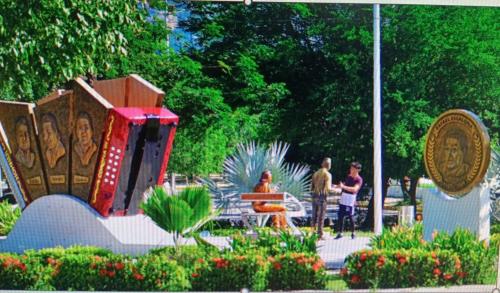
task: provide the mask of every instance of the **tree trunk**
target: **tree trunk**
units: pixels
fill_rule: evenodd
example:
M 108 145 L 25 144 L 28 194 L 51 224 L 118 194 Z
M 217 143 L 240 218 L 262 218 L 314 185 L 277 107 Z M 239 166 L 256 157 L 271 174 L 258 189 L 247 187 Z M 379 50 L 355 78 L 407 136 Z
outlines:
M 410 202 L 414 207 L 414 219 L 416 219 L 417 211 L 417 205 L 416 194 L 419 178 L 420 177 L 411 177 L 411 181 L 409 193 L 410 197 Z
M 370 199 L 368 207 L 368 213 L 366 218 L 362 226 L 364 229 L 368 229 L 373 230 L 374 226 L 374 194 L 373 194 Z M 389 185 L 389 177 L 384 177 L 385 186 L 382 187 L 382 211 L 383 209 Z

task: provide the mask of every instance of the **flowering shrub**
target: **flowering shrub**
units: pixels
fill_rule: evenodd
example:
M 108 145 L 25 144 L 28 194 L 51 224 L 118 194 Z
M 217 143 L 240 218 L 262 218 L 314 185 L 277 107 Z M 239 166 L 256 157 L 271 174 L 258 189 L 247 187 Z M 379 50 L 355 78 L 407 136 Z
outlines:
M 165 248 L 156 250 L 149 254 L 135 258 L 124 255 L 114 254 L 107 250 L 94 247 L 54 248 L 37 251 L 31 250 L 21 256 L 13 254 L 0 254 L 0 289 L 39 290 L 54 290 L 109 291 L 185 291 L 191 289 L 203 291 L 238 291 L 244 287 L 255 291 L 262 291 L 268 289 L 324 289 L 325 277 L 324 265 L 316 254 L 295 253 L 273 256 L 262 254 L 262 250 L 250 250 L 245 252 L 221 251 L 187 245 L 178 249 Z
M 36 261 L 31 261 L 26 256 L 22 257 L 17 255 L 9 254 L 2 254 L 0 257 L 0 289 L 25 289 L 32 288 L 36 281 L 37 274 L 39 265 Z
M 217 257 L 213 257 L 206 259 L 201 258 L 196 261 L 195 268 L 191 276 L 193 290 L 202 291 L 238 291 L 243 288 L 247 288 L 253 291 L 263 291 L 266 287 L 266 279 L 269 267 L 269 263 L 262 256 L 253 254 L 240 255 L 227 253 Z
M 346 260 L 346 265 L 341 271 L 341 275 L 350 288 L 401 288 L 421 286 L 434 286 L 458 284 L 462 284 L 468 272 L 463 270 L 461 262 L 459 258 L 455 253 L 448 251 L 426 251 L 412 249 L 414 250 L 385 251 L 383 250 L 371 250 L 358 252 L 350 255 Z
M 423 238 L 423 224 L 417 224 L 412 228 L 396 227 L 391 230 L 386 230 L 381 235 L 373 237 L 370 244 L 373 249 L 388 250 L 414 249 L 428 252 L 438 250 L 448 250 L 456 254 L 460 259 L 463 269 L 468 273 L 462 281 L 465 284 L 480 284 L 491 275 L 495 275 L 495 258 L 497 254 L 497 245 L 489 246 L 486 242 L 477 240 L 475 235 L 466 230 L 458 229 L 450 235 L 445 233 L 434 233 L 432 241 L 427 242 Z
M 105 257 L 73 254 L 74 255 L 67 255 L 56 261 L 53 276 L 54 287 L 60 290 L 146 290 L 180 291 L 189 289 L 189 282 L 186 274 L 183 268 L 177 265 L 175 261 L 168 260 L 166 257 L 151 255 L 144 256 L 137 259 L 131 259 L 125 256 L 115 255 Z
M 323 289 L 325 285 L 325 276 L 326 276 L 324 264 L 320 258 L 314 254 L 292 253 L 267 258 L 271 265 L 268 280 L 269 283 L 268 288 L 275 290 L 291 290 L 314 289 Z

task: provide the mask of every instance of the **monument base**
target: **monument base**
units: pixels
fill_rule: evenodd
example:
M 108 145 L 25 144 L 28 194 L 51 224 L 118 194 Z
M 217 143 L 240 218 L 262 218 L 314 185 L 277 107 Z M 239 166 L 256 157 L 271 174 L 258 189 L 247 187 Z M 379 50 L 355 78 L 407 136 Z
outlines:
M 424 239 L 428 241 L 432 240 L 432 233 L 435 231 L 452 233 L 458 228 L 466 229 L 475 234 L 479 240 L 489 240 L 490 234 L 490 191 L 487 186 L 479 185 L 471 190 L 468 194 L 460 198 L 453 198 L 438 190 L 423 195 L 423 211 Z
M 72 196 L 59 195 L 43 196 L 36 200 L 25 209 L 17 223 L 7 237 L 0 238 L 0 252 L 6 252 L 21 253 L 28 249 L 39 249 L 59 246 L 66 247 L 77 245 L 86 246 L 95 246 L 109 249 L 115 253 L 138 255 L 147 253 L 150 249 L 174 245 L 172 234 L 166 232 L 160 228 L 148 217 L 144 215 L 105 218 L 101 216 L 86 203 Z M 195 244 L 194 239 L 187 239 L 184 244 Z

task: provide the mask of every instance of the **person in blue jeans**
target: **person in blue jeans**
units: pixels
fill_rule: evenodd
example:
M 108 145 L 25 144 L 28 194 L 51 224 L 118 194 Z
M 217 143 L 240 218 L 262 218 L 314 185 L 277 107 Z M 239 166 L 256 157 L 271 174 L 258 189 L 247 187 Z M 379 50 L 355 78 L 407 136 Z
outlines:
M 339 239 L 343 237 L 344 217 L 349 217 L 351 225 L 351 236 L 353 240 L 355 238 L 354 225 L 354 218 L 353 218 L 355 210 L 354 209 L 356 202 L 357 193 L 358 193 L 363 183 L 363 180 L 359 173 L 361 170 L 361 164 L 358 162 L 352 162 L 350 166 L 349 172 L 347 176 L 343 182 L 341 181 L 337 187 L 342 190 L 341 197 L 339 204 L 338 218 L 339 222 L 339 228 L 338 233 L 335 239 Z

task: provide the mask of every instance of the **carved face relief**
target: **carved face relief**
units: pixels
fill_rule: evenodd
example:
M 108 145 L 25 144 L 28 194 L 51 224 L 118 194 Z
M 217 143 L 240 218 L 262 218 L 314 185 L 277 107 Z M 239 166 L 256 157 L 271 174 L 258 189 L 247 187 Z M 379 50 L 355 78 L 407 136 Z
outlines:
M 58 131 L 57 123 L 54 116 L 50 114 L 46 114 L 42 119 L 42 138 L 45 145 L 45 152 L 46 158 L 50 168 L 54 168 L 56 165 L 58 160 L 64 156 L 66 152 L 64 146 L 60 140 L 60 135 Z
M 88 146 L 92 143 L 92 139 L 93 133 L 92 129 L 90 125 L 90 121 L 86 118 L 79 118 L 77 121 L 76 127 L 77 127 L 76 131 L 76 135 L 79 143 L 83 145 Z

